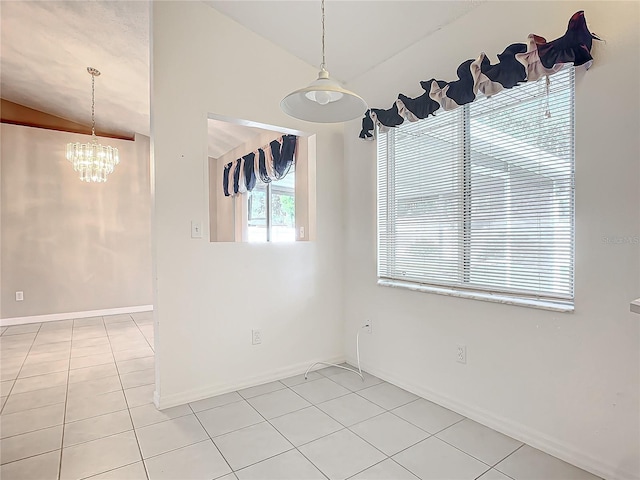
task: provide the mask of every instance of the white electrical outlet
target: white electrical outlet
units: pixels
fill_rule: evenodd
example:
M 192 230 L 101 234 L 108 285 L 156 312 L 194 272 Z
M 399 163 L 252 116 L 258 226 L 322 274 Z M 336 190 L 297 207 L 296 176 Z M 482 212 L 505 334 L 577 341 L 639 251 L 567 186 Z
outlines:
M 456 357 L 456 361 L 463 364 L 466 364 L 467 358 L 467 354 L 466 345 L 460 344 L 458 344 L 457 347 Z
M 305 237 L 305 230 L 304 226 L 301 226 L 299 229 L 299 237 L 300 239 L 304 239 Z
M 370 320 L 366 320 L 363 328 L 365 332 L 366 333 L 371 334 L 372 332 L 372 321 Z
M 254 345 L 261 344 L 262 342 L 261 330 L 255 329 L 253 330 L 252 331 L 252 344 Z
M 24 296 L 23 291 L 19 291 L 15 292 L 15 300 L 18 301 L 22 301 L 24 300 Z

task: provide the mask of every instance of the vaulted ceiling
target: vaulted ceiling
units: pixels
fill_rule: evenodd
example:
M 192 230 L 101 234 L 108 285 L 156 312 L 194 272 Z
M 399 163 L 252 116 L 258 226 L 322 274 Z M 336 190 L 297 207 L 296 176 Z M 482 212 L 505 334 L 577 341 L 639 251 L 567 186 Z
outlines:
M 2 2 L 0 10 L 1 23 L 0 84 L 2 98 L 89 126 L 91 117 L 91 76 L 85 71 L 88 66 L 98 68 L 103 74 L 96 79 L 96 123 L 101 130 L 128 136 L 136 132 L 149 135 L 149 67 L 150 3 L 145 1 L 28 1 Z M 375 1 L 326 0 L 327 66 L 334 78 L 347 82 L 367 73 L 373 67 L 467 13 L 479 4 L 479 0 L 453 1 Z M 320 1 L 274 1 L 206 0 L 207 4 L 308 63 L 318 67 L 321 57 Z M 224 148 L 229 148 L 233 131 L 227 131 Z M 238 131 L 238 144 L 243 142 L 244 135 Z
M 150 110 L 149 87 L 149 3 L 133 1 L 17 1 L 2 3 L 0 11 L 1 18 L 0 83 L 2 98 L 38 110 L 86 125 L 91 124 L 91 78 L 86 69 L 89 65 L 101 71 L 102 75 L 96 78 L 96 124 L 104 131 L 129 136 L 135 132 L 149 135 L 149 114 Z
M 346 83 L 364 74 L 379 64 L 400 52 L 417 41 L 433 33 L 467 13 L 480 4 L 477 0 L 456 1 L 374 0 L 326 0 L 325 8 L 326 46 L 327 68 L 333 77 Z M 321 60 L 321 0 L 296 1 L 230 0 L 206 0 L 206 3 L 311 65 L 319 67 Z

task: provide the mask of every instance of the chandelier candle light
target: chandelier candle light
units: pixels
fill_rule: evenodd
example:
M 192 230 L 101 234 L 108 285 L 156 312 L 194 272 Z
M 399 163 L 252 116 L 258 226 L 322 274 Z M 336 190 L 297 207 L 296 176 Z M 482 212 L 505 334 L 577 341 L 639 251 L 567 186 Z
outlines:
M 79 177 L 82 181 L 89 182 L 107 182 L 107 175 L 113 172 L 114 168 L 119 162 L 119 156 L 117 147 L 105 146 L 99 144 L 95 133 L 95 77 L 100 75 L 99 71 L 92 67 L 87 67 L 87 71 L 92 77 L 92 135 L 90 143 L 81 144 L 79 142 L 67 144 L 66 157 L 73 165 L 74 170 L 79 173 Z
M 281 102 L 281 109 L 290 116 L 303 120 L 320 123 L 331 123 L 348 121 L 363 115 L 367 108 L 366 102 L 358 95 L 342 87 L 340 83 L 330 78 L 329 73 L 326 69 L 325 56 L 325 15 L 324 0 L 321 2 L 322 22 L 322 61 L 318 78 L 307 87 L 295 91 L 286 96 Z

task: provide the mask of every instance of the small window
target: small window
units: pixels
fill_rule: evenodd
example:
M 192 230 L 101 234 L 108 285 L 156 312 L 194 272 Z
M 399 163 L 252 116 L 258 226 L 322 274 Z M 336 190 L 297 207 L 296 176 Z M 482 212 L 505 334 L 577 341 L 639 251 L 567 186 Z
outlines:
M 432 291 L 444 290 L 458 294 L 496 296 L 536 303 L 550 302 L 550 306 L 569 310 L 573 307 L 574 288 L 574 68 L 569 68 L 539 82 L 525 84 L 448 112 L 439 111 L 436 116 L 414 123 L 407 123 L 378 136 L 378 275 L 380 283 Z
M 247 206 L 248 213 L 247 217 L 248 237 L 248 242 L 292 242 L 296 240 L 295 203 L 295 172 L 293 166 L 287 175 L 282 180 L 265 183 L 259 182 L 249 194 Z
M 232 119 L 209 113 L 207 121 L 208 135 L 208 181 L 209 241 L 214 242 L 257 243 L 283 243 L 316 241 L 316 134 L 299 131 L 237 119 Z

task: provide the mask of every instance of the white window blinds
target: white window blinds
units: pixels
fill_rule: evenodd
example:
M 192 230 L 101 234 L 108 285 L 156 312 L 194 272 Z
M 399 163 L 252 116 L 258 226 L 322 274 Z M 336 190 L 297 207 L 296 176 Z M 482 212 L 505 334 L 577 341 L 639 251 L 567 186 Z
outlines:
M 574 259 L 574 68 L 568 68 L 549 78 L 523 85 L 488 98 L 482 98 L 450 112 L 442 112 L 423 121 L 407 123 L 378 136 L 378 277 L 383 279 L 495 293 L 570 303 L 573 299 Z

